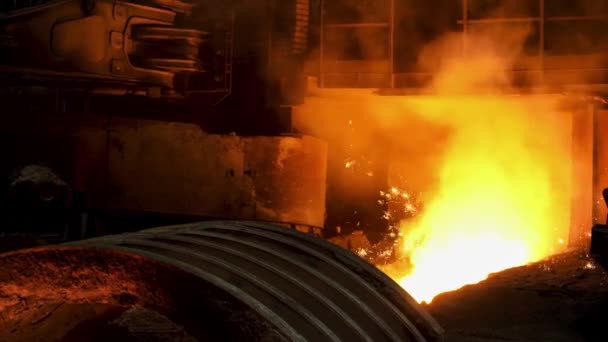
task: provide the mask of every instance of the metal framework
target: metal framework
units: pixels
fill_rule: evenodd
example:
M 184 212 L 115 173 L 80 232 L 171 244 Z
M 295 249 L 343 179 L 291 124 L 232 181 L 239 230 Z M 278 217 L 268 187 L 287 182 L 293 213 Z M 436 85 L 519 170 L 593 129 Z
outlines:
M 462 19 L 457 22 L 461 25 L 464 35 L 464 51 L 466 54 L 466 36 L 469 31 L 469 26 L 474 25 L 502 24 L 513 23 L 538 23 L 539 27 L 539 42 L 538 51 L 539 65 L 538 70 L 541 77 L 541 81 L 544 80 L 545 71 L 545 26 L 547 22 L 565 22 L 588 21 L 593 21 L 608 20 L 608 15 L 582 16 L 547 16 L 545 10 L 545 0 L 537 0 L 539 4 L 539 15 L 536 17 L 499 17 L 491 18 L 469 19 L 469 8 L 470 0 L 462 0 Z
M 325 0 L 321 0 L 321 19 L 320 42 L 320 70 L 319 79 L 320 87 L 325 87 L 325 78 L 326 70 L 325 66 L 326 58 L 326 51 L 325 44 L 326 30 L 361 28 L 365 29 L 384 28 L 387 30 L 389 48 L 388 46 L 388 51 L 390 74 L 390 87 L 395 88 L 394 56 L 395 34 L 395 0 L 387 0 L 389 8 L 388 14 L 388 21 L 384 22 L 368 22 L 352 23 L 326 24 L 325 11 Z
M 608 15 L 574 16 L 546 16 L 545 0 L 529 0 L 538 1 L 539 9 L 538 16 L 518 17 L 500 17 L 471 19 L 469 11 L 472 0 L 460 0 L 462 5 L 461 19 L 456 22 L 461 25 L 463 34 L 463 54 L 467 52 L 467 36 L 472 25 L 496 25 L 514 23 L 538 23 L 539 40 L 537 52 L 538 62 L 537 66 L 517 71 L 520 72 L 538 73 L 540 83 L 544 82 L 547 72 L 545 40 L 547 34 L 546 29 L 546 23 L 553 22 L 608 21 Z M 413 73 L 395 73 L 395 4 L 396 0 L 386 0 L 389 7 L 388 22 L 366 22 L 339 24 L 326 24 L 324 0 L 321 0 L 322 16 L 321 14 L 320 67 L 319 83 L 321 87 L 326 87 L 326 74 L 338 74 L 327 69 L 326 36 L 328 30 L 360 28 L 369 29 L 376 28 L 386 28 L 389 39 L 390 89 L 404 87 L 402 83 L 410 77 L 423 77 L 426 75 Z M 596 68 L 592 71 L 599 72 L 608 72 L 608 68 Z M 361 74 L 361 71 L 353 71 L 344 74 Z M 578 68 L 590 71 L 590 68 Z M 373 74 L 380 74 L 378 71 Z

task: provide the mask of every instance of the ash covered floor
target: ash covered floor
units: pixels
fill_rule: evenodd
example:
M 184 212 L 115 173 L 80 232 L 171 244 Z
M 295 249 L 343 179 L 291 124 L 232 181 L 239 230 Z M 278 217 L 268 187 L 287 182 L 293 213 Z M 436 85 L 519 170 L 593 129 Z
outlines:
M 441 294 L 426 308 L 446 330 L 446 342 L 456 341 L 468 342 L 507 341 L 546 342 L 608 341 L 608 274 L 582 252 L 573 251 L 531 265 L 510 269 L 490 276 L 488 280 L 475 285 L 467 286 L 457 291 Z M 58 303 L 35 308 L 23 314 L 18 322 L 9 329 L 0 326 L 0 341 L 66 341 L 182 341 L 197 341 L 179 326 L 160 314 L 137 307 L 119 307 L 107 305 L 82 305 Z
M 442 294 L 435 298 L 431 304 L 425 306 L 446 331 L 446 341 L 479 342 L 484 341 L 530 341 L 549 342 L 604 341 L 608 341 L 608 277 L 603 269 L 583 252 L 571 251 L 531 265 L 515 268 L 491 275 L 487 280 L 477 284 L 464 287 L 456 291 Z
M 9 328 L 4 328 L 0 338 L 0 342 L 85 342 L 129 341 L 164 342 L 198 342 L 181 327 L 159 313 L 135 306 L 129 308 L 102 304 L 79 304 L 57 303 L 56 304 L 40 306 L 24 312 L 18 321 Z

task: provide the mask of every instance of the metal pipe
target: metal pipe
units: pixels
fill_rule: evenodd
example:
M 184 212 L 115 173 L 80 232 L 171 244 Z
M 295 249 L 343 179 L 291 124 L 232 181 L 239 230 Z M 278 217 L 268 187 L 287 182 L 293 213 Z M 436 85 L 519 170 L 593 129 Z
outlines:
M 472 24 L 485 24 L 508 23 L 526 23 L 537 22 L 541 21 L 541 17 L 527 17 L 507 18 L 497 17 L 495 18 L 468 19 L 465 25 L 465 20 L 461 20 L 457 21 L 458 24 L 466 26 Z M 549 17 L 545 16 L 543 20 L 546 22 L 575 21 L 595 21 L 608 20 L 608 16 L 565 16 Z
M 345 28 L 381 28 L 390 27 L 390 23 L 382 22 L 370 22 L 366 23 L 350 23 L 330 24 L 326 24 L 325 27 L 328 28 L 338 29 Z M 394 2 L 394 0 L 389 1 Z
M 520 17 L 518 18 L 494 18 L 472 19 L 466 19 L 460 20 L 456 23 L 463 25 L 466 33 L 467 26 L 471 24 L 484 24 L 507 23 L 520 23 L 535 22 L 540 19 L 536 17 Z M 467 0 L 462 0 L 466 3 Z
M 466 55 L 467 47 L 468 23 L 469 25 L 468 12 L 468 0 L 462 0 L 462 21 L 461 21 L 463 25 L 463 55 Z
M 395 88 L 395 28 L 395 0 L 390 0 L 389 17 L 389 46 L 390 80 L 390 88 Z
M 591 21 L 608 20 L 608 16 L 602 15 L 604 16 L 565 16 L 551 17 L 547 17 L 546 16 L 545 21 Z
M 545 5 L 544 0 L 539 0 L 539 20 L 539 62 L 540 80 L 541 84 L 544 83 L 545 77 L 545 59 L 544 61 L 545 53 Z
M 319 53 L 320 57 L 319 58 L 319 87 L 324 89 L 325 85 L 325 80 L 324 76 L 325 70 L 324 62 L 325 58 L 325 50 L 324 46 L 325 42 L 325 13 L 324 0 L 320 0 L 320 38 L 319 46 L 320 44 Z

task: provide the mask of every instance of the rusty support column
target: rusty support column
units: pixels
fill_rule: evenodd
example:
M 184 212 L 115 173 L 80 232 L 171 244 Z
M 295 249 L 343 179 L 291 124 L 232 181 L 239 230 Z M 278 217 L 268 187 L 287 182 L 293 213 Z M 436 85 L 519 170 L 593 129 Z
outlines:
M 324 49 L 325 37 L 325 13 L 324 0 L 320 0 L 320 25 L 319 58 L 319 87 L 323 88 L 325 87 L 324 72 L 324 65 L 325 53 Z
M 591 218 L 592 213 L 593 181 L 593 148 L 594 114 L 595 110 L 593 105 L 588 105 L 583 108 L 573 111 L 572 117 L 572 200 L 570 226 L 570 232 L 567 244 L 571 247 L 581 247 L 585 242 L 585 236 L 590 230 L 593 222 Z
M 544 56 L 545 44 L 545 4 L 544 0 L 539 0 L 539 12 L 540 10 L 539 17 L 539 62 L 540 80 L 541 84 L 544 84 L 545 74 Z
M 390 0 L 389 17 L 389 49 L 390 71 L 390 88 L 395 88 L 395 0 Z
M 462 0 L 462 12 L 463 32 L 463 55 L 465 55 L 467 50 L 467 44 L 468 24 L 468 0 Z
M 607 134 L 608 120 L 608 109 L 599 108 L 595 110 L 593 121 L 594 125 L 593 130 L 594 134 L 593 163 L 593 192 L 592 196 L 593 206 L 593 224 L 602 224 L 606 223 L 607 215 L 607 209 L 603 199 L 602 192 L 604 188 L 608 188 L 608 138 Z

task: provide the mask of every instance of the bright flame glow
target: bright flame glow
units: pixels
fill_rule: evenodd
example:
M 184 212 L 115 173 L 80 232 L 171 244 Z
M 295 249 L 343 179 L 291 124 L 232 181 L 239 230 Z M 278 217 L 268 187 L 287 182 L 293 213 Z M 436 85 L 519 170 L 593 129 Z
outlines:
M 529 251 L 519 242 L 505 240 L 498 235 L 494 236 L 490 234 L 477 236 L 473 239 L 465 237 L 454 237 L 446 236 L 441 239 L 436 239 L 412 253 L 412 260 L 415 266 L 414 272 L 409 276 L 400 280 L 400 285 L 409 291 L 419 301 L 430 302 L 434 296 L 440 293 L 456 289 L 465 284 L 474 284 L 487 278 L 488 274 L 499 270 L 526 263 L 529 259 Z M 471 268 L 464 268 L 463 265 L 469 265 Z
M 484 280 L 492 273 L 540 260 L 561 250 L 566 246 L 570 219 L 572 185 L 572 113 L 560 107 L 560 96 L 530 95 L 515 96 L 495 94 L 464 95 L 440 94 L 425 96 L 348 96 L 348 90 L 327 91 L 325 99 L 308 102 L 320 114 L 338 112 L 347 106 L 349 114 L 366 107 L 377 122 L 376 129 L 384 134 L 383 138 L 391 142 L 389 188 L 379 190 L 380 204 L 389 203 L 389 211 L 384 215 L 387 220 L 397 217 L 398 211 L 409 213 L 399 224 L 398 230 L 397 263 L 378 266 L 404 287 L 416 300 L 430 302 L 436 295 Z M 365 141 L 366 135 L 346 138 L 345 147 L 354 139 Z M 363 185 L 355 183 L 348 190 L 355 194 Z M 409 195 L 422 204 L 419 208 L 410 203 Z M 363 102 L 350 104 L 354 97 Z M 332 127 L 316 122 L 316 127 Z M 368 145 L 376 141 L 370 137 Z
M 564 161 L 569 160 L 568 150 L 553 143 L 570 128 L 550 100 L 534 98 L 516 98 L 508 96 L 438 97 L 431 100 L 419 99 L 409 105 L 418 115 L 450 129 L 450 136 L 444 143 L 443 153 L 438 163 L 436 191 L 429 195 L 421 215 L 413 221 L 403 221 L 400 226 L 403 237 L 400 253 L 408 258 L 410 267 L 388 271 L 416 300 L 430 302 L 438 294 L 482 281 L 491 273 L 536 261 L 553 253 L 566 242 L 561 238 L 565 232 L 568 217 L 558 214 L 567 212 L 569 197 L 565 188 L 569 167 Z
M 484 280 L 492 273 L 539 260 L 558 251 L 566 245 L 565 237 L 570 221 L 570 202 L 573 188 L 571 171 L 572 159 L 572 113 L 561 109 L 560 96 L 538 95 L 505 95 L 503 91 L 512 92 L 509 70 L 516 61 L 530 32 L 529 26 L 516 30 L 503 30 L 467 34 L 467 57 L 462 59 L 463 36 L 447 35 L 424 49 L 420 56 L 422 70 L 432 70 L 434 78 L 428 88 L 429 96 L 375 96 L 351 90 L 323 90 L 303 108 L 298 125 L 327 138 L 340 146 L 375 146 L 380 141 L 390 141 L 389 184 L 397 186 L 381 193 L 382 197 L 390 202 L 402 197 L 398 189 L 402 187 L 413 191 L 422 204 L 420 210 L 406 203 L 400 207 L 417 215 L 410 215 L 399 224 L 398 262 L 380 267 L 407 290 L 418 301 L 430 302 L 437 294 Z M 335 127 L 344 127 L 344 119 L 332 119 L 338 113 L 347 113 L 348 117 L 368 118 L 364 125 L 358 126 L 357 135 L 337 135 Z M 355 193 L 367 187 L 355 183 L 347 190 Z M 404 177 L 407 185 L 394 180 Z M 385 219 L 396 217 L 387 213 Z M 376 150 L 386 151 L 384 145 Z

